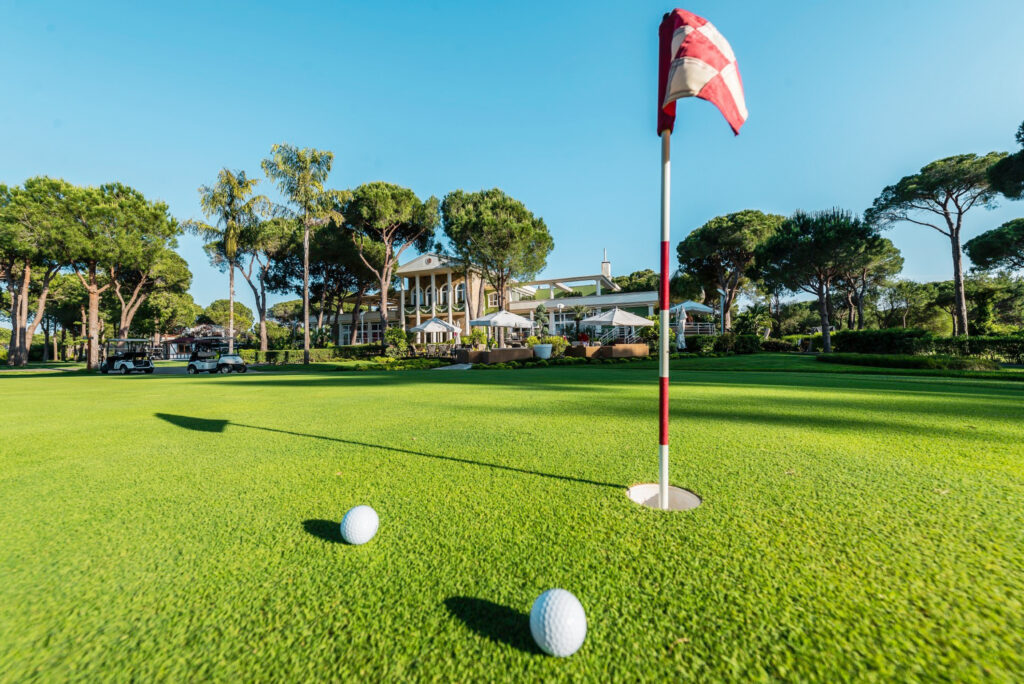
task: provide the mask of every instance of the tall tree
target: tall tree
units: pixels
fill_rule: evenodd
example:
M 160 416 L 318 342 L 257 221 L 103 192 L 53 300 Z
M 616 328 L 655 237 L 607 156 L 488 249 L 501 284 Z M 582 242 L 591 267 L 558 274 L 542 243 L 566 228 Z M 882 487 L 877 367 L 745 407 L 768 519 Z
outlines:
M 1024 123 L 1022 123 L 1016 134 L 1016 141 L 1021 145 L 1022 149 L 993 164 L 989 171 L 989 180 L 994 190 L 1013 200 L 1024 198 Z
M 69 188 L 58 205 L 61 214 L 66 217 L 60 243 L 63 252 L 62 257 L 71 267 L 87 293 L 87 337 L 88 343 L 87 366 L 92 370 L 98 366 L 101 329 L 107 325 L 100 315 L 100 297 L 110 289 L 121 265 L 137 263 L 140 254 L 151 240 L 168 240 L 178 229 L 170 218 L 166 204 L 147 201 L 139 191 L 119 183 L 111 183 L 99 187 Z
M 10 188 L 0 185 L 0 276 L 7 284 L 10 300 L 12 336 L 8 361 L 10 365 L 25 365 L 28 360 L 29 349 L 36 330 L 44 318 L 51 282 L 63 266 L 59 244 L 61 214 L 56 210 L 67 184 L 62 181 L 42 177 L 25 180 L 22 188 Z
M 545 268 L 547 256 L 555 245 L 543 219 L 535 216 L 519 201 L 495 188 L 471 193 L 458 190 L 448 194 L 444 199 L 442 207 L 444 234 L 457 253 L 464 254 L 481 272 L 484 278 L 496 291 L 499 309 L 506 309 L 508 288 L 515 281 L 531 278 Z M 503 330 L 499 330 L 499 339 L 503 340 Z
M 269 343 L 267 329 L 267 294 L 272 288 L 270 284 L 270 274 L 275 265 L 286 259 L 289 253 L 289 246 L 294 242 L 295 230 L 295 223 L 293 219 L 279 217 L 264 221 L 257 221 L 242 231 L 241 240 L 243 255 L 238 258 L 239 270 L 252 291 L 256 305 L 256 310 L 261 351 L 267 351 Z M 221 254 L 222 250 L 217 250 L 217 255 Z
M 253 194 L 260 179 L 248 178 L 244 171 L 232 171 L 224 167 L 218 174 L 216 182 L 212 185 L 204 185 L 199 188 L 201 208 L 206 217 L 216 221 L 212 225 L 193 220 L 186 223 L 186 228 L 208 240 L 206 248 L 213 261 L 225 264 L 229 274 L 229 315 L 227 323 L 229 352 L 234 351 L 234 337 L 235 269 L 239 267 L 238 261 L 240 240 L 243 233 L 271 211 L 271 205 L 265 196 Z
M 731 311 L 737 295 L 751 274 L 757 249 L 773 235 L 785 218 L 779 215 L 767 214 L 757 210 L 745 210 L 714 218 L 690 233 L 676 248 L 680 269 L 705 281 L 710 289 L 719 288 L 725 292 L 724 318 L 726 328 L 731 328 Z
M 919 283 L 909 280 L 900 280 L 892 283 L 887 283 L 880 288 L 879 311 L 881 326 L 885 328 L 898 327 L 907 328 L 915 314 L 922 311 L 935 301 L 936 295 L 934 286 Z
M 340 222 L 342 217 L 337 213 L 337 207 L 342 200 L 341 193 L 325 189 L 324 185 L 331 170 L 334 156 L 332 152 L 310 148 L 300 148 L 287 144 L 274 144 L 271 149 L 270 157 L 263 160 L 262 165 L 265 174 L 278 185 L 280 190 L 294 206 L 296 215 L 303 229 L 303 286 L 302 290 L 304 333 L 304 364 L 310 363 L 309 289 L 309 268 L 310 234 L 313 225 L 322 224 L 332 218 Z
M 227 300 L 219 299 L 210 303 L 197 318 L 197 323 L 211 324 L 222 327 L 227 327 L 229 323 L 229 318 L 233 318 L 240 331 L 244 333 L 250 332 L 254 323 L 254 315 L 251 309 L 239 302 L 235 302 L 233 311 L 229 310 L 230 304 Z
M 873 227 L 846 211 L 833 209 L 814 213 L 797 212 L 781 224 L 775 234 L 759 247 L 756 254 L 756 267 L 767 284 L 778 284 L 793 292 L 802 291 L 816 295 L 825 352 L 831 352 L 830 322 L 828 300 L 832 285 L 841 274 L 847 262 L 862 249 L 865 243 L 878 238 Z
M 983 156 L 968 154 L 941 159 L 924 166 L 918 173 L 906 176 L 896 183 L 885 188 L 864 216 L 867 221 L 882 226 L 905 222 L 930 228 L 942 234 L 950 241 L 953 269 L 955 320 L 954 334 L 967 335 L 967 309 L 964 288 L 961 241 L 963 217 L 973 206 L 991 207 L 996 193 L 989 182 L 989 172 L 994 164 L 1005 157 L 1004 153 L 993 152 Z
M 431 244 L 438 222 L 438 201 L 434 196 L 422 202 L 412 190 L 384 182 L 372 182 L 360 186 L 353 192 L 343 211 L 345 226 L 352 231 L 361 262 L 378 278 L 382 332 L 386 332 L 388 324 L 388 299 L 391 282 L 401 255 L 412 246 L 423 251 Z
M 1024 218 L 1018 218 L 1005 223 L 999 227 L 981 234 L 965 243 L 964 247 L 969 257 L 976 267 L 986 270 L 999 269 L 1024 270 Z
M 839 279 L 847 298 L 848 328 L 864 329 L 865 325 L 864 303 L 870 289 L 877 287 L 899 273 L 903 269 L 904 260 L 898 248 L 889 239 L 880 237 L 862 242 L 842 269 Z

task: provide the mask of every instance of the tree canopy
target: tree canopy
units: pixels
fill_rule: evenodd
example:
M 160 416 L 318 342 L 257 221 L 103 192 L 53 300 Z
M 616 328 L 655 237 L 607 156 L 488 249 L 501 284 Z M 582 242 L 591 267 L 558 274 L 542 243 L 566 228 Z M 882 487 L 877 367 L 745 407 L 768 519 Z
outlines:
M 423 252 L 432 244 L 438 221 L 438 200 L 433 196 L 422 202 L 412 190 L 391 183 L 372 182 L 359 186 L 350 196 L 343 209 L 344 224 L 352 233 L 361 261 L 377 278 L 381 302 L 381 314 L 382 328 L 386 330 L 388 322 L 388 296 L 392 278 L 402 254 L 412 246 Z
M 779 215 L 767 214 L 757 210 L 744 210 L 723 216 L 715 217 L 689 234 L 677 247 L 677 254 L 680 270 L 695 277 L 710 289 L 719 288 L 726 292 L 725 313 L 726 327 L 730 327 L 730 310 L 740 289 L 745 285 L 754 265 L 756 250 L 774 234 L 785 218 Z
M 989 180 L 993 189 L 1002 194 L 1009 199 L 1014 200 L 1024 198 L 1024 123 L 1022 123 L 1016 134 L 1016 141 L 1020 144 L 1022 149 L 996 162 L 989 170 Z
M 967 309 L 964 291 L 961 245 L 961 228 L 965 213 L 975 206 L 991 207 L 997 193 L 990 184 L 989 173 L 994 164 L 1006 157 L 1005 153 L 991 152 L 983 156 L 965 154 L 945 158 L 927 164 L 917 173 L 906 176 L 895 184 L 886 187 L 865 214 L 865 220 L 882 227 L 901 222 L 907 222 L 936 230 L 950 240 L 952 252 L 954 292 L 957 327 L 956 334 L 967 334 Z
M 810 213 L 799 211 L 782 223 L 774 234 L 758 248 L 756 255 L 757 267 L 766 283 L 779 285 L 790 291 L 803 291 L 817 296 L 825 351 L 831 351 L 829 327 L 828 298 L 833 282 L 840 277 L 848 262 L 868 244 L 879 239 L 873 227 L 840 208 Z
M 1015 270 L 1024 270 L 1024 218 L 1018 218 L 1007 222 L 996 228 L 981 234 L 965 243 L 964 247 L 971 260 L 978 268 L 986 270 L 1004 268 Z
M 459 190 L 448 194 L 442 203 L 443 230 L 453 250 L 481 270 L 484 278 L 497 292 L 499 308 L 505 308 L 507 287 L 514 281 L 531 279 L 545 267 L 547 256 L 554 247 L 554 242 L 542 218 L 534 216 L 523 203 L 495 188 L 469 193 Z

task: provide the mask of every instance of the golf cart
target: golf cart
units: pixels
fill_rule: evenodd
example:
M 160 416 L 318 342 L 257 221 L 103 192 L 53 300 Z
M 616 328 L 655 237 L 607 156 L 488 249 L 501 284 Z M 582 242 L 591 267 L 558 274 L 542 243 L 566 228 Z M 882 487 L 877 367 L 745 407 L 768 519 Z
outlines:
M 201 349 L 193 352 L 189 359 L 187 370 L 188 374 L 192 375 L 203 372 L 224 374 L 234 372 L 243 373 L 247 372 L 247 367 L 240 355 L 205 349 Z
M 135 372 L 150 374 L 154 373 L 154 367 L 150 357 L 150 339 L 112 339 L 108 341 L 105 358 L 100 367 L 101 373 L 106 374 L 113 372 L 124 375 Z

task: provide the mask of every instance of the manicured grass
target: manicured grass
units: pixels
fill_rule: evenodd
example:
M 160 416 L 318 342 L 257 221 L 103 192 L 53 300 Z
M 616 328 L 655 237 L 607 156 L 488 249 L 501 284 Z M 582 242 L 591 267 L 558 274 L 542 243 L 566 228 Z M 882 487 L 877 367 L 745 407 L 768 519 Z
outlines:
M 672 391 L 673 482 L 705 497 L 695 512 L 666 514 L 630 504 L 623 487 L 656 478 L 656 372 L 639 364 L 484 372 L 290 372 L 219 376 L 14 375 L 0 380 L 5 415 L 0 480 L 0 681 L 51 680 L 597 680 L 1015 680 L 1024 674 L 1024 385 L 991 380 L 728 369 L 731 357 L 720 370 L 675 370 Z M 525 616 L 535 596 L 556 585 L 574 591 L 588 611 L 590 633 L 581 651 L 566 661 L 543 656 L 532 647 Z M 382 517 L 378 537 L 361 548 L 340 544 L 336 525 L 347 507 L 372 504 Z

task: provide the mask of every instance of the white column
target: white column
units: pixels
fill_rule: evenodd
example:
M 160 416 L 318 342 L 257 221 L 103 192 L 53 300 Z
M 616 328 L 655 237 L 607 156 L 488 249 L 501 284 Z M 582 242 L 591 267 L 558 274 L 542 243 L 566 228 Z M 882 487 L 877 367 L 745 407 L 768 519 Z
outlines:
M 421 322 L 420 305 L 420 300 L 422 291 L 419 274 L 416 277 L 416 285 L 414 291 L 414 301 L 416 308 L 416 325 L 419 326 Z M 422 342 L 422 333 L 417 333 L 416 343 Z
M 432 293 L 431 302 L 431 316 L 435 318 L 436 312 L 436 306 L 437 292 L 435 282 L 435 274 L 431 271 L 430 278 L 430 288 Z
M 453 319 L 453 304 L 454 294 L 452 282 L 452 275 L 450 269 L 447 273 L 447 322 L 452 325 Z M 454 337 L 454 333 L 448 333 L 448 339 Z
M 602 289 L 601 280 L 599 279 L 597 280 L 596 281 L 596 292 L 597 296 L 602 294 Z
M 402 278 L 400 281 L 400 305 L 399 312 L 402 330 L 405 331 L 406 327 L 405 310 L 405 297 L 406 279 Z
M 654 313 L 654 306 L 652 305 L 648 305 L 648 316 L 652 316 Z

